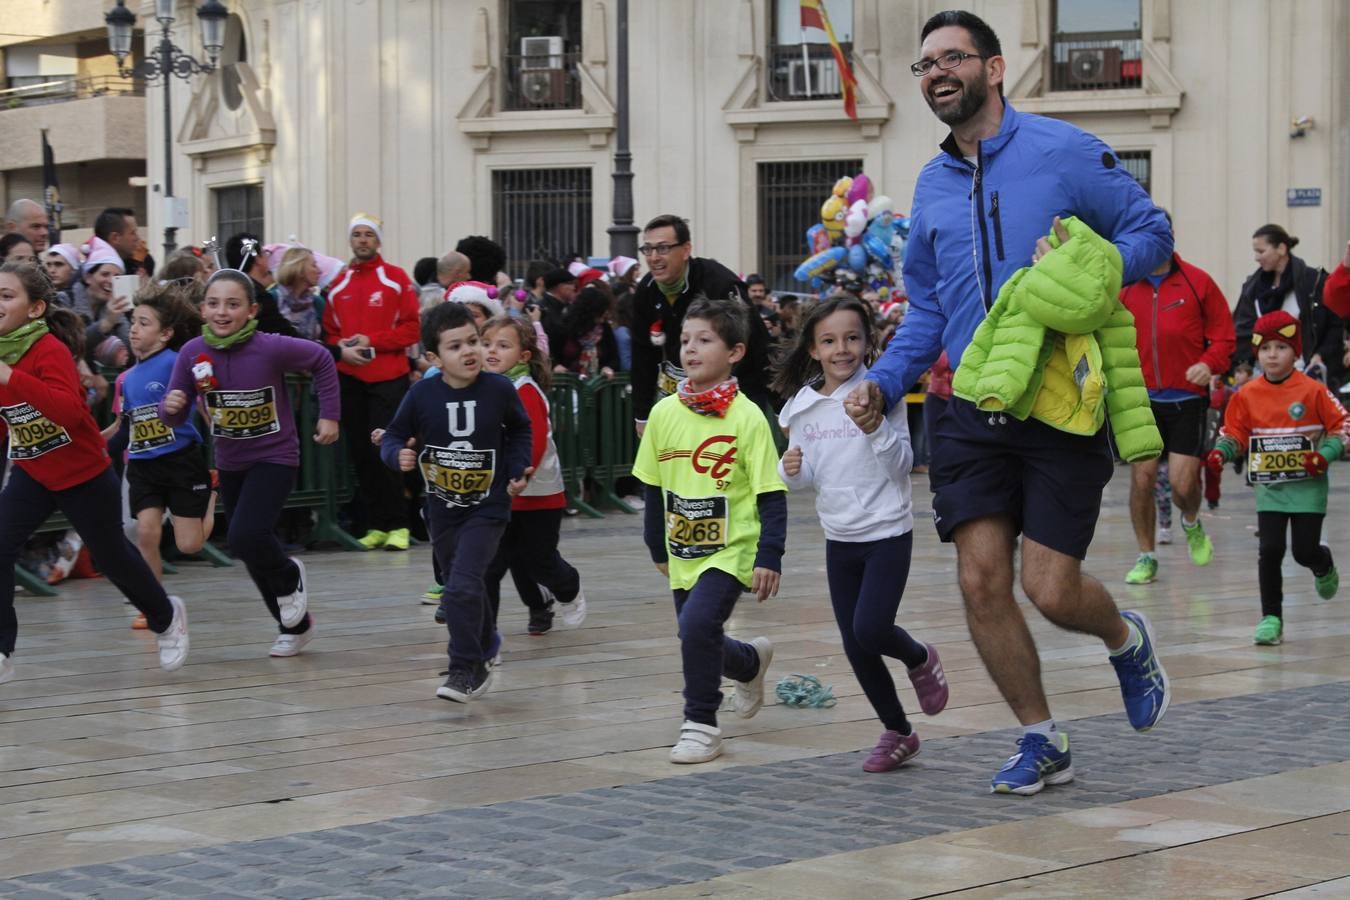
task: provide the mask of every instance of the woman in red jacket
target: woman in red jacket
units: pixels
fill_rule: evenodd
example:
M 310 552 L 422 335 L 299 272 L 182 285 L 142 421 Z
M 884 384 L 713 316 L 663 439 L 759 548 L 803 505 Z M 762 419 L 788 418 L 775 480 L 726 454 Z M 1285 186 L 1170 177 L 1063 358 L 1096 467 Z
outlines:
M 123 532 L 120 481 L 112 472 L 106 444 L 88 409 L 71 349 L 49 332 L 45 316 L 55 299 L 55 290 L 42 268 L 29 263 L 0 264 L 0 437 L 7 438 L 13 472 L 0 497 L 0 684 L 14 677 L 13 657 L 17 635 L 17 619 L 14 609 L 14 566 L 26 540 L 57 509 L 61 510 L 83 538 L 97 568 L 146 616 L 150 629 L 157 634 L 160 665 L 167 672 L 183 666 L 189 647 L 185 607 L 179 598 L 167 596 L 151 570 Z

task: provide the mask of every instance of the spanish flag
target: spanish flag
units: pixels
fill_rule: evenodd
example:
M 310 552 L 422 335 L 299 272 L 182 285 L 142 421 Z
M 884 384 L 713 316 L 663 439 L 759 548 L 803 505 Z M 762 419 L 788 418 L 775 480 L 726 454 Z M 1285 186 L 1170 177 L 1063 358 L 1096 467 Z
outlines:
M 841 81 L 845 112 L 852 119 L 856 121 L 856 95 L 857 81 L 834 33 L 824 5 L 824 0 L 800 0 L 801 28 L 813 27 L 824 31 L 828 38 L 838 69 Z

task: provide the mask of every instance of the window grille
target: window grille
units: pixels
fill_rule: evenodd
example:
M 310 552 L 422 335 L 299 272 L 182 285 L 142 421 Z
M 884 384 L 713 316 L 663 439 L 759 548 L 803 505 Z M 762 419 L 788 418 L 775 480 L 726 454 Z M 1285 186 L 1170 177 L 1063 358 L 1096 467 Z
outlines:
M 761 162 L 758 169 L 759 270 L 772 290 L 804 290 L 807 286 L 793 279 L 792 272 L 810 254 L 804 235 L 806 229 L 820 221 L 820 209 L 839 177 L 856 175 L 864 167 L 861 159 Z
M 493 235 L 504 247 L 507 257 L 507 271 L 513 276 L 523 276 L 529 261 L 539 259 L 562 263 L 575 256 L 588 257 L 591 252 L 593 202 L 592 191 L 592 171 L 588 168 L 498 170 L 493 172 Z

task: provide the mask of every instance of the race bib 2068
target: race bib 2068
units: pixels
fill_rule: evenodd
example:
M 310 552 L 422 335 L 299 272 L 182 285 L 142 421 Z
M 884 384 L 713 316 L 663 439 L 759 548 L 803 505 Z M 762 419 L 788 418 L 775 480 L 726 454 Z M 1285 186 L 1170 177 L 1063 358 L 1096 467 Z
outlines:
M 686 498 L 668 491 L 666 497 L 667 540 L 670 554 L 680 559 L 689 560 L 710 556 L 725 548 L 727 544 L 727 500 L 725 496 Z

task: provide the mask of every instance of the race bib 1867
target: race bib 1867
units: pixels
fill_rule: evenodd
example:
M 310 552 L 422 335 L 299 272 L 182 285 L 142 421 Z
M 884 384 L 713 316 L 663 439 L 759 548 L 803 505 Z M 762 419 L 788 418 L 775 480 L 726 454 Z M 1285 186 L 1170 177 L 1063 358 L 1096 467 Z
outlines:
M 1304 434 L 1254 435 L 1250 439 L 1247 470 L 1249 483 L 1256 484 L 1271 483 L 1306 479 L 1310 477 L 1303 467 L 1306 455 L 1313 450 L 1312 440 Z
M 48 419 L 39 411 L 28 403 L 0 408 L 9 428 L 9 459 L 14 460 L 31 460 L 71 443 L 71 437 L 65 429 Z
M 130 409 L 131 436 L 128 451 L 131 455 L 171 445 L 175 439 L 172 429 L 159 418 L 158 405 L 152 403 Z
M 495 450 L 473 450 L 426 446 L 418 459 L 427 494 L 453 507 L 465 508 L 478 505 L 489 495 L 495 472 Z
M 727 544 L 727 500 L 725 496 L 716 496 L 696 498 L 685 498 L 668 491 L 666 497 L 667 540 L 670 554 L 681 559 L 690 560 L 710 556 L 725 548 Z
M 280 432 L 274 389 L 271 385 L 263 388 L 251 390 L 209 391 L 206 395 L 206 403 L 210 413 L 212 436 L 234 439 L 252 439 Z

